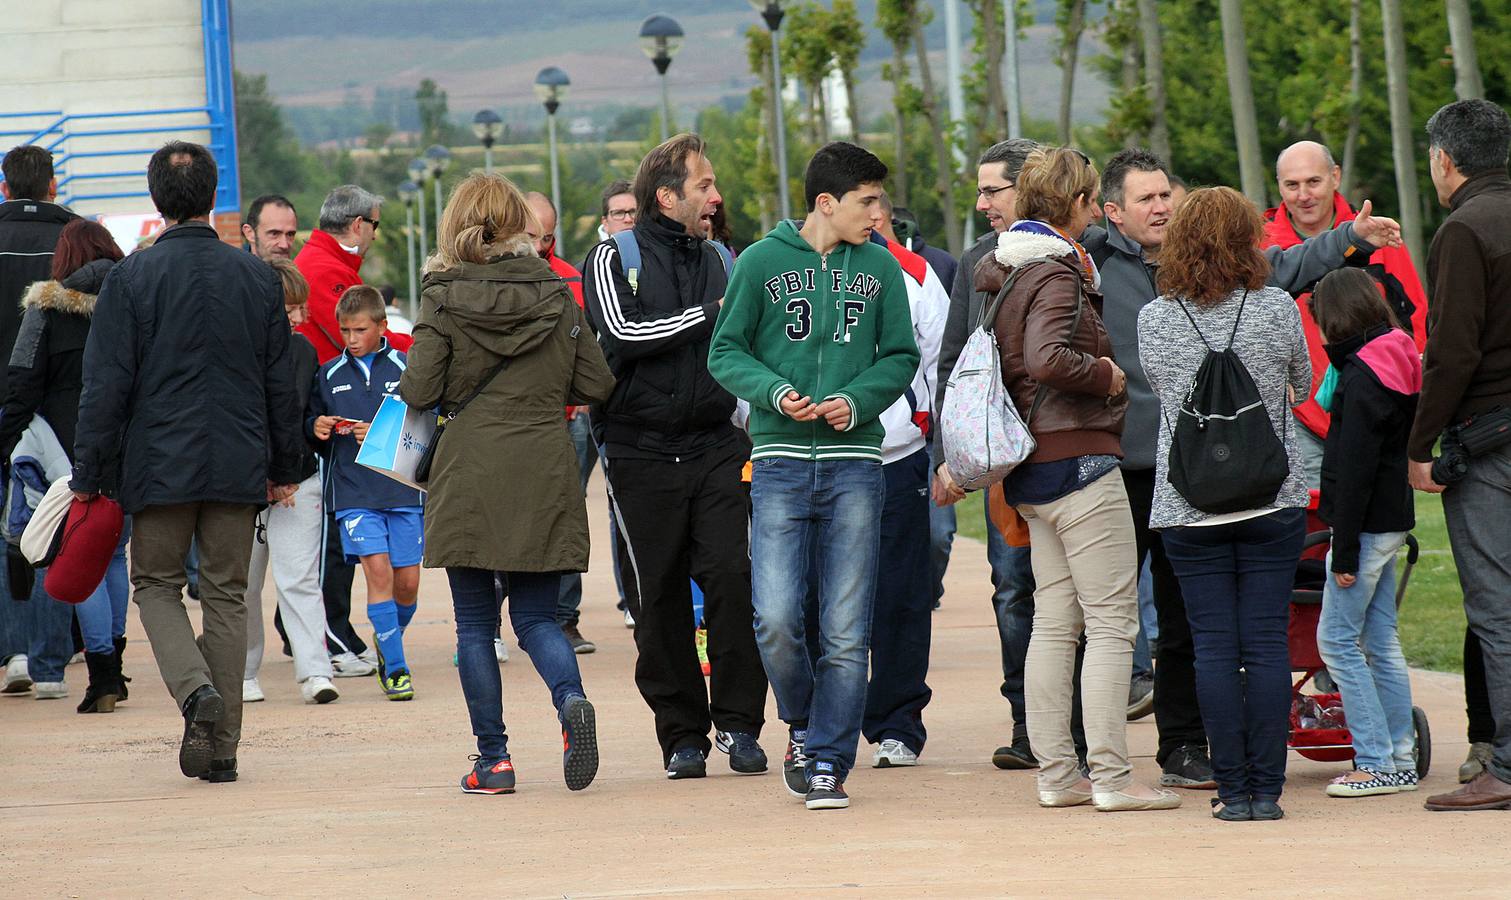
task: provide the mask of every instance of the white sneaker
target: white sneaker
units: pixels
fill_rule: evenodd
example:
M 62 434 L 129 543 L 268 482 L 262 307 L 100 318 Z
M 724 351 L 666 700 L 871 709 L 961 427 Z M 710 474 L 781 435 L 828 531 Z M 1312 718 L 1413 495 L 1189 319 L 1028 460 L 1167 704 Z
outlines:
M 85 658 L 83 651 L 76 653 L 68 660 L 67 665 L 76 665 L 84 662 Z
M 11 657 L 6 666 L 3 683 L 0 687 L 0 693 L 23 693 L 31 689 L 33 683 L 29 674 L 27 657 L 23 654 L 18 654 Z
M 316 675 L 309 678 L 300 686 L 305 703 L 310 704 L 326 704 L 334 701 L 339 698 L 339 693 L 329 677 Z
M 244 680 L 242 690 L 242 699 L 243 703 L 259 702 L 264 700 L 265 696 L 258 680 L 256 677 Z
M 33 686 L 34 696 L 36 700 L 55 699 L 60 699 L 68 696 L 68 690 L 65 682 L 60 681 L 56 682 L 35 682 Z
M 359 658 L 371 665 L 376 669 L 378 665 L 378 652 L 375 645 L 371 645 L 359 655 Z
M 500 638 L 495 638 L 494 645 L 496 657 L 499 663 L 506 663 L 509 659 L 509 654 L 507 646 L 504 640 Z
M 900 741 L 895 739 L 885 739 L 879 746 L 873 758 L 873 767 L 879 768 L 913 766 L 918 765 L 918 756 Z
M 331 660 L 335 677 L 363 677 L 371 675 L 376 671 L 376 664 L 356 655 L 349 652 L 333 656 Z
M 623 609 L 623 615 L 626 628 L 631 629 L 635 628 L 635 620 L 632 614 L 628 608 Z

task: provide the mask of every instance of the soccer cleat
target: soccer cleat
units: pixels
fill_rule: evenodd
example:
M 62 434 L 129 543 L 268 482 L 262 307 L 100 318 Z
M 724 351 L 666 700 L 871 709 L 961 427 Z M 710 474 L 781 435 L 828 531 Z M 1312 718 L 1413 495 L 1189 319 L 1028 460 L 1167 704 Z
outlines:
M 715 745 L 718 750 L 730 755 L 730 769 L 738 774 L 756 775 L 765 773 L 769 767 L 767 757 L 754 734 L 749 733 L 716 731 Z
M 31 689 L 33 682 L 29 674 L 27 656 L 22 653 L 11 657 L 6 665 L 3 684 L 0 688 L 0 693 L 23 693 Z
M 594 708 L 587 699 L 579 695 L 569 698 L 564 706 L 561 717 L 563 728 L 563 766 L 566 783 L 569 790 L 581 790 L 590 785 L 596 774 L 599 759 L 596 741 L 596 722 Z
M 391 701 L 405 701 L 412 700 L 414 696 L 411 676 L 406 670 L 398 669 L 387 674 L 380 682 L 387 699 Z
M 790 734 L 786 753 L 784 757 L 783 769 L 784 785 L 790 794 L 799 799 L 806 799 L 809 787 L 809 781 L 807 771 L 808 758 L 803 750 L 806 739 L 806 729 L 802 730 L 792 729 Z
M 335 677 L 363 677 L 374 674 L 376 666 L 368 660 L 355 654 L 348 652 L 335 655 L 331 659 Z
M 330 679 L 324 676 L 312 676 L 300 685 L 305 704 L 327 704 L 339 698 L 339 693 Z
M 873 761 L 873 767 L 878 768 L 917 766 L 918 762 L 918 756 L 898 739 L 887 739 L 882 741 L 875 754 Z
M 474 761 L 474 769 L 461 779 L 461 787 L 464 793 L 481 794 L 514 794 L 516 780 L 511 760 L 507 757 L 492 764 L 485 763 L 480 756 L 474 755 L 468 758 Z
M 695 645 L 698 659 L 702 673 L 706 677 L 711 676 L 711 666 L 707 651 L 708 637 L 707 628 L 698 628 L 695 632 Z
M 810 779 L 808 791 L 805 796 L 805 805 L 807 809 L 814 810 L 848 808 L 849 798 L 837 776 L 832 774 L 814 774 Z
M 243 703 L 250 703 L 263 701 L 265 697 L 264 693 L 257 678 L 253 678 L 244 679 L 242 689 L 242 699 Z

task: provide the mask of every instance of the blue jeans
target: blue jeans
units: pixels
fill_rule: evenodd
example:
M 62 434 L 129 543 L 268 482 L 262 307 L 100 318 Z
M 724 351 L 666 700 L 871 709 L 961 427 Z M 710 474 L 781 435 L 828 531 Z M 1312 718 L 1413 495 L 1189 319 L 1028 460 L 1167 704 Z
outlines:
M 753 468 L 751 546 L 755 632 L 761 657 L 776 698 L 780 718 L 795 729 L 807 729 L 805 748 L 812 772 L 824 765 L 842 780 L 854 764 L 865 705 L 870 621 L 873 607 L 885 487 L 880 462 L 864 460 L 799 460 L 770 457 L 756 460 Z M 804 602 L 808 591 L 810 535 L 817 535 L 819 643 L 822 653 L 815 665 L 807 653 Z
M 953 541 L 957 530 L 957 519 L 954 505 L 936 506 L 930 499 L 928 503 L 930 535 L 929 555 L 931 596 L 934 605 L 938 604 L 944 593 L 943 581 L 951 557 Z M 929 463 L 929 478 L 931 482 L 940 461 L 934 454 L 931 441 Z
M 1288 640 L 1289 604 L 1297 562 L 1305 535 L 1305 512 L 1292 508 L 1225 525 L 1176 527 L 1162 530 L 1163 544 L 1179 579 L 1194 642 L 1196 689 L 1220 799 L 1225 803 L 1253 799 L 1279 799 L 1284 784 L 1291 690 Z
M 0 658 L 8 659 L 12 655 L 27 655 L 29 676 L 37 682 L 60 682 L 64 680 L 64 669 L 73 653 L 71 628 L 74 610 L 72 606 L 53 599 L 44 591 L 45 569 L 36 569 L 34 585 L 28 600 L 16 601 L 11 597 L 8 573 L 4 565 L 0 565 L 0 637 Z
M 566 422 L 572 440 L 579 467 L 580 484 L 584 497 L 592 471 L 598 460 L 597 446 L 592 439 L 588 416 L 584 411 Z M 558 598 L 556 616 L 558 624 L 564 626 L 577 625 L 580 619 L 580 608 L 582 597 L 582 575 L 576 571 L 562 574 Z
M 1135 677 L 1153 678 L 1153 667 L 1151 641 L 1157 639 L 1157 623 L 1152 594 L 1152 578 L 1149 561 L 1146 559 L 1140 573 L 1138 585 L 1139 623 L 1140 627 L 1134 650 L 1133 671 Z
M 1397 551 L 1405 544 L 1405 533 L 1360 534 L 1359 569 L 1354 586 L 1341 589 L 1331 575 L 1332 553 L 1328 554 L 1326 580 L 1317 634 L 1319 652 L 1340 691 L 1355 752 L 1356 766 L 1386 773 L 1415 769 L 1413 752 L 1415 744 L 1411 694 L 1407 666 L 1398 640 L 1395 596 Z
M 86 652 L 94 654 L 114 654 L 114 638 L 124 635 L 130 595 L 129 575 L 126 560 L 126 547 L 130 537 L 130 521 L 128 517 L 116 551 L 109 564 L 104 579 L 95 592 L 75 609 Z
M 1014 740 L 1026 736 L 1026 720 L 1024 694 L 1024 668 L 1031 636 L 1034 611 L 1034 593 L 1036 586 L 1031 564 L 1031 547 L 1010 547 L 987 515 L 987 551 L 993 586 L 992 602 L 999 635 L 1003 674 L 1001 694 L 1010 702 Z
M 571 696 L 585 696 L 576 657 L 556 621 L 555 612 L 561 577 L 559 573 L 497 573 L 480 569 L 456 567 L 447 568 L 456 620 L 458 670 L 480 756 L 486 765 L 508 757 L 502 712 L 501 679 L 493 643 L 499 628 L 502 596 L 508 594 L 510 622 L 520 645 L 551 692 L 552 702 L 559 713 Z

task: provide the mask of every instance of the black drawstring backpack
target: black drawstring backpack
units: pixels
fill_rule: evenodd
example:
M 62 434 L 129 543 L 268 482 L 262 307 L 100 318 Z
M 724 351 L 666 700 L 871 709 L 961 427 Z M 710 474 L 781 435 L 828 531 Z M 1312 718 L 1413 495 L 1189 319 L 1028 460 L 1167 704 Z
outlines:
M 1213 350 L 1183 302 L 1176 300 L 1208 352 L 1192 380 L 1173 427 L 1168 460 L 1168 480 L 1192 507 L 1207 513 L 1219 514 L 1271 507 L 1289 473 L 1289 462 L 1283 441 L 1276 434 L 1254 380 L 1232 347 L 1247 296 L 1245 291 L 1226 349 Z

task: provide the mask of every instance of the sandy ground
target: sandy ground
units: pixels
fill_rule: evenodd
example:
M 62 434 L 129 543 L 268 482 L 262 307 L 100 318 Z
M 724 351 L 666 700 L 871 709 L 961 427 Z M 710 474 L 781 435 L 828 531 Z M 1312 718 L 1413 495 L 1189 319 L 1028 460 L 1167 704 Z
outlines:
M 759 777 L 736 777 L 717 753 L 704 780 L 666 781 L 648 712 L 633 686 L 634 643 L 613 605 L 601 487 L 591 489 L 595 567 L 587 577 L 582 630 L 600 649 L 579 659 L 598 717 L 602 763 L 596 783 L 580 794 L 566 791 L 560 768 L 560 737 L 544 687 L 511 639 L 512 659 L 504 665 L 506 716 L 521 786 L 515 796 L 464 796 L 456 786 L 474 749 L 452 658 L 453 634 L 444 575 L 428 570 L 422 578 L 421 608 L 406 639 L 418 694 L 411 703 L 387 703 L 372 679 L 339 679 L 340 702 L 318 707 L 301 703 L 289 660 L 273 651 L 261 673 L 267 701 L 248 706 L 237 784 L 211 785 L 182 778 L 175 763 L 182 722 L 157 676 L 134 612 L 129 629 L 133 698 L 111 715 L 78 716 L 73 710 L 86 678 L 82 665 L 68 670 L 71 698 L 57 703 L 0 695 L 0 886 L 6 896 L 301 896 L 354 894 L 499 896 L 778 895 L 799 891 L 860 896 L 1121 896 L 1511 894 L 1510 817 L 1493 813 L 1431 815 L 1420 807 L 1425 794 L 1450 789 L 1465 749 L 1462 688 L 1456 676 L 1415 673 L 1416 702 L 1429 712 L 1435 737 L 1433 770 L 1419 793 L 1350 801 L 1325 799 L 1321 789 L 1340 767 L 1291 757 L 1283 822 L 1227 824 L 1210 819 L 1207 792 L 1187 792 L 1181 810 L 1134 815 L 1037 808 L 1031 773 L 997 771 L 988 758 L 1007 733 L 1010 712 L 997 691 L 1000 669 L 982 545 L 958 541 L 943 606 L 934 616 L 929 744 L 917 769 L 872 770 L 867 745 L 848 785 L 854 800 L 848 811 L 808 812 L 783 790 L 778 772 L 785 732 L 770 703 L 765 743 L 774 771 Z M 1153 717 L 1128 728 L 1137 778 L 1157 779 Z

